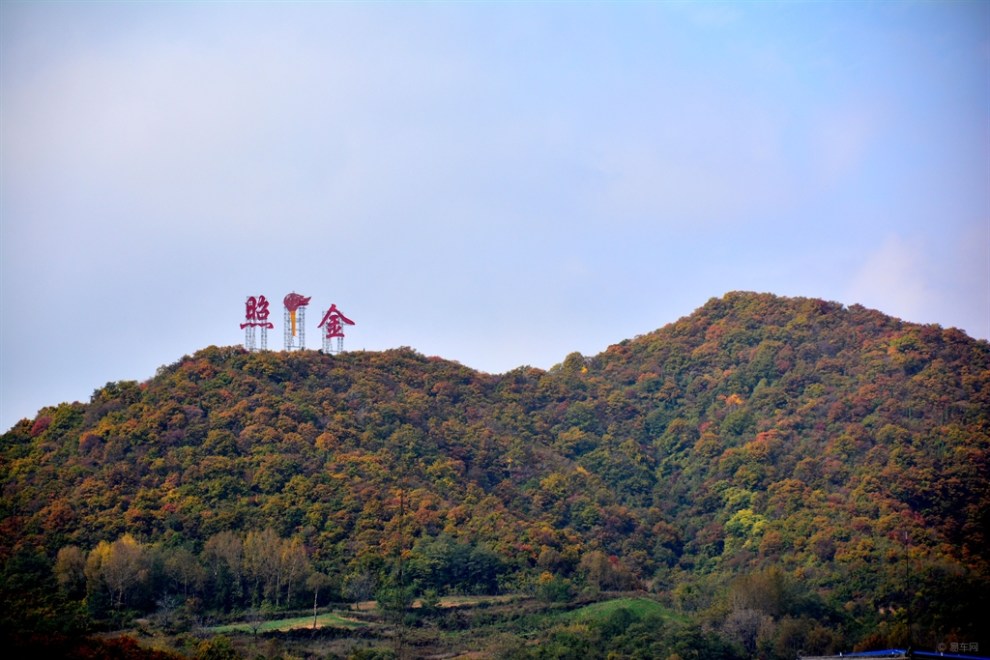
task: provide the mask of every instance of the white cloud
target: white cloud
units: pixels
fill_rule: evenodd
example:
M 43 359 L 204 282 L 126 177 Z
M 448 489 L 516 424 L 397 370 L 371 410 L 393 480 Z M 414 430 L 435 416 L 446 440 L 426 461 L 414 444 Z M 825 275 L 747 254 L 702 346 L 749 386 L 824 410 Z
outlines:
M 973 337 L 990 339 L 990 218 L 975 224 L 957 234 L 951 235 L 940 250 L 939 263 L 934 281 L 938 289 L 937 300 L 933 301 L 930 317 L 943 325 L 961 328 Z
M 922 322 L 931 320 L 923 318 L 935 298 L 927 276 L 928 266 L 924 251 L 916 244 L 897 235 L 889 235 L 878 247 L 868 254 L 860 267 L 851 277 L 845 298 L 849 301 L 880 310 L 908 321 Z

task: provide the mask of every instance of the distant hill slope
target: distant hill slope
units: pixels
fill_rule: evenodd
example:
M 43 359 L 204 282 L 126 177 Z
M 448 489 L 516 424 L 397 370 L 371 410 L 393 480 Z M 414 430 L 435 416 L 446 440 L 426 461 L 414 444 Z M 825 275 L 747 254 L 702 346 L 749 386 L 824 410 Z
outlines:
M 864 639 L 880 630 L 892 640 L 912 608 L 921 634 L 964 635 L 978 629 L 990 589 L 990 345 L 956 330 L 905 323 L 862 307 L 752 293 L 732 293 L 655 332 L 616 344 L 596 357 L 571 354 L 549 372 L 525 367 L 493 376 L 407 349 L 327 355 L 315 352 L 249 354 L 239 348 L 208 348 L 162 369 L 146 383 L 114 382 L 94 392 L 91 402 L 46 408 L 0 437 L 0 557 L 8 564 L 38 549 L 51 565 L 62 547 L 75 546 L 85 553 L 128 534 L 147 547 L 187 550 L 205 566 L 211 538 L 267 530 L 302 545 L 309 563 L 346 585 L 368 572 L 384 581 L 400 543 L 406 550 L 408 576 L 422 589 L 492 591 L 556 580 L 576 588 L 651 587 L 682 609 L 726 622 L 734 611 L 756 610 L 777 621 L 800 614 L 845 640 Z M 791 585 L 768 603 L 770 583 Z M 204 577 L 198 589 L 217 588 Z

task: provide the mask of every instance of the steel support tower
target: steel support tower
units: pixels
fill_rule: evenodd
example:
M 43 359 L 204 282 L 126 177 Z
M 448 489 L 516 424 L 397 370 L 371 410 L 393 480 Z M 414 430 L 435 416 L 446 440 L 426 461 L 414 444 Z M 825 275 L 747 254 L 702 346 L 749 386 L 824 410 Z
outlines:
M 305 309 L 311 299 L 293 292 L 284 297 L 284 345 L 286 351 L 299 350 L 305 349 Z M 298 343 L 295 342 L 298 337 Z
M 244 346 L 247 351 L 254 352 L 257 350 L 256 345 L 256 333 L 254 324 L 249 323 L 244 327 L 245 335 Z

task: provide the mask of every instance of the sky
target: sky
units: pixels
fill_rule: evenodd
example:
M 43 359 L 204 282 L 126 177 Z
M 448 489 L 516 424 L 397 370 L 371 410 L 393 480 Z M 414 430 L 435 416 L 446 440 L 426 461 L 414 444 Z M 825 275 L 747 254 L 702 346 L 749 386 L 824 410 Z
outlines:
M 306 347 L 319 349 L 321 312 L 333 304 L 357 324 L 346 329 L 345 350 L 409 347 L 494 374 L 525 365 L 548 369 L 574 350 L 588 355 L 675 321 L 729 291 L 748 290 L 861 304 L 909 321 L 960 328 L 974 338 L 990 338 L 990 2 L 402 2 L 5 2 L 0 3 L 0 432 L 47 405 L 83 400 L 110 381 L 150 379 L 159 368 L 207 346 L 242 344 L 246 297 L 266 295 L 276 323 L 268 348 L 282 347 L 281 300 L 291 290 L 310 297 Z

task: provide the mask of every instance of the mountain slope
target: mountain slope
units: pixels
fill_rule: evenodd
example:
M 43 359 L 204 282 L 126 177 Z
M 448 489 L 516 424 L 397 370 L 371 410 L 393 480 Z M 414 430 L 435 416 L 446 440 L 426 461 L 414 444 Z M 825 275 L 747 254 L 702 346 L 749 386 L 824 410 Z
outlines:
M 807 619 L 826 632 L 821 648 L 877 636 L 896 641 L 915 611 L 915 636 L 972 635 L 987 604 L 990 509 L 990 345 L 955 330 L 909 324 L 857 306 L 735 292 L 658 331 L 617 344 L 593 358 L 573 354 L 548 372 L 526 367 L 493 376 L 407 349 L 326 356 L 316 352 L 249 354 L 238 348 L 209 348 L 162 369 L 148 383 L 114 382 L 96 391 L 88 404 L 62 404 L 20 423 L 0 439 L 3 494 L 0 552 L 8 568 L 33 552 L 54 567 L 67 593 L 67 546 L 86 556 L 128 534 L 137 546 L 156 550 L 162 567 L 182 548 L 192 564 L 209 567 L 210 550 L 233 533 L 243 543 L 269 529 L 273 539 L 305 549 L 307 565 L 330 575 L 345 596 L 365 577 L 387 585 L 399 547 L 405 548 L 407 578 L 420 589 L 487 591 L 551 584 L 590 589 L 647 585 L 688 613 L 694 611 L 746 647 L 733 621 L 748 610 L 775 621 Z M 306 587 L 269 589 L 243 565 L 233 591 L 221 596 L 219 572 L 193 582 L 204 609 L 232 608 L 262 596 L 290 601 Z M 130 585 L 95 613 L 152 606 Z M 772 603 L 760 597 L 769 582 L 783 586 Z M 178 583 L 161 567 L 159 589 Z

